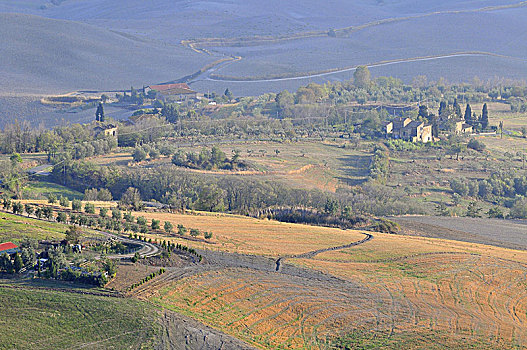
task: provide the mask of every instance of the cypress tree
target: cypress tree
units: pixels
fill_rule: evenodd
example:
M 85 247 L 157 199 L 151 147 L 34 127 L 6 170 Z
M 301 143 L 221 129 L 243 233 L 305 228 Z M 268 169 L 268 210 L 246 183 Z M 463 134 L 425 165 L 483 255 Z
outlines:
M 102 103 L 99 103 L 99 104 L 96 111 L 96 121 L 103 122 L 105 121 L 104 111 Z
M 481 120 L 481 125 L 483 130 L 487 129 L 489 123 L 488 114 L 488 110 L 486 102 L 483 106 Z
M 464 117 L 466 123 L 472 125 L 472 112 L 471 108 L 469 104 L 467 104 Z
M 461 108 L 457 100 L 457 97 L 454 101 L 453 106 L 454 111 L 457 116 L 460 117 L 462 116 L 462 113 Z
M 23 262 L 21 257 L 19 253 L 17 253 L 15 254 L 14 263 L 14 269 L 16 273 L 20 272 L 20 271 L 23 267 Z
M 439 110 L 438 111 L 438 115 L 441 116 L 447 108 L 448 106 L 446 102 L 445 101 L 441 101 L 440 104 Z

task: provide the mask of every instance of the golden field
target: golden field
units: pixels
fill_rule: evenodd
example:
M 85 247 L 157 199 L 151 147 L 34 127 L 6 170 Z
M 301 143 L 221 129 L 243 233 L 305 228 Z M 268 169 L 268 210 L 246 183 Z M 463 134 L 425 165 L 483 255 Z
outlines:
M 527 347 L 527 252 L 470 243 L 428 238 L 374 233 L 373 240 L 350 248 L 320 253 L 309 259 L 287 258 L 287 271 L 280 272 L 231 267 L 212 269 L 189 275 L 169 273 L 144 288 L 149 292 L 138 296 L 162 306 L 190 316 L 263 349 L 326 349 L 336 335 L 353 334 L 351 342 L 358 349 L 369 348 L 392 349 L 396 348 L 415 349 L 519 349 Z M 270 256 L 289 256 L 333 246 L 338 246 L 363 239 L 364 235 L 360 232 L 287 224 L 241 217 L 220 215 L 191 215 L 152 213 L 145 216 L 214 232 L 214 244 L 196 243 L 195 247 Z
M 162 226 L 164 221 L 170 221 L 177 231 L 177 225 L 181 224 L 188 228 L 195 228 L 201 231 L 213 232 L 213 236 L 210 242 L 197 242 L 188 240 L 175 236 L 169 236 L 164 234 L 156 235 L 148 235 L 149 238 L 166 239 L 192 247 L 247 254 L 271 256 L 275 257 L 282 256 L 295 255 L 323 248 L 344 245 L 363 239 L 364 235 L 359 231 L 338 229 L 277 222 L 278 221 L 262 220 L 240 216 L 221 214 L 199 213 L 194 215 L 154 212 L 134 212 L 133 216 L 143 216 L 149 220 L 155 219 L 160 220 Z

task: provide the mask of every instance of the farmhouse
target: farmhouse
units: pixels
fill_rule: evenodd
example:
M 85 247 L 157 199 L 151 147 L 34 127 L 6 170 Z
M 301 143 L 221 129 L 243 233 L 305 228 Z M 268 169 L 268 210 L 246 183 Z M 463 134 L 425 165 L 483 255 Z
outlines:
M 400 117 L 394 120 L 385 124 L 383 130 L 386 136 L 407 141 L 414 142 L 421 142 L 426 143 L 432 141 L 432 125 L 425 125 L 425 123 L 421 121 L 414 121 L 409 118 Z
M 97 125 L 94 129 L 96 136 L 103 134 L 105 135 L 103 136 L 110 136 L 117 137 L 117 126 L 112 124 L 108 124 L 106 125 Z
M 440 130 L 453 132 L 456 134 L 471 134 L 473 131 L 473 126 L 469 124 L 466 123 L 462 120 L 444 119 L 446 120 L 440 120 L 439 127 Z
M 0 255 L 6 253 L 10 255 L 15 253 L 20 252 L 20 250 L 18 246 L 11 242 L 8 242 L 0 244 Z
M 198 93 L 192 90 L 188 85 L 184 83 L 178 84 L 172 84 L 152 85 L 145 88 L 145 92 L 156 91 L 156 98 L 164 101 L 165 102 L 179 102 L 199 99 Z

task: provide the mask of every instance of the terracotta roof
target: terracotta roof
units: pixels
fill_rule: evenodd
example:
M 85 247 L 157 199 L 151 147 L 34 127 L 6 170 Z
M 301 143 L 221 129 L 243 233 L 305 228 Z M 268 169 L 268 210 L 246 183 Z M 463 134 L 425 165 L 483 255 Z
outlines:
M 192 94 L 196 94 L 196 92 L 190 89 L 174 88 L 173 89 L 169 89 L 162 91 L 162 94 L 165 95 L 179 95 Z
M 0 244 L 0 252 L 6 251 L 9 250 L 18 248 L 18 246 L 11 242 L 8 242 Z
M 154 85 L 148 86 L 152 89 L 158 91 L 163 92 L 167 90 L 176 89 L 182 89 L 191 90 L 189 86 L 185 83 L 179 83 L 177 84 L 168 84 Z

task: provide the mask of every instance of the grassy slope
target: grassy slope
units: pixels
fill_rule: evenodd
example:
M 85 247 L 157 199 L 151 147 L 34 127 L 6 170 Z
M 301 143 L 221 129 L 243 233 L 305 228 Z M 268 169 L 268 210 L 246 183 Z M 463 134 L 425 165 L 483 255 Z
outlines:
M 182 48 L 179 41 L 190 38 L 272 36 L 287 35 L 316 30 L 325 32 L 329 29 L 360 25 L 377 20 L 430 13 L 436 11 L 474 9 L 487 6 L 513 4 L 519 1 L 507 0 L 465 1 L 399 1 L 395 3 L 363 1 L 357 1 L 352 4 L 343 0 L 334 1 L 331 6 L 320 7 L 317 1 L 270 1 L 264 6 L 255 0 L 241 2 L 215 1 L 210 4 L 195 3 L 186 1 L 177 6 L 166 0 L 150 4 L 135 0 L 123 7 L 119 1 L 64 1 L 59 7 L 45 3 L 46 9 L 38 9 L 44 2 L 26 1 L 17 4 L 4 0 L 0 4 L 0 11 L 29 13 L 50 18 L 71 20 L 90 24 L 162 44 L 152 46 L 136 40 L 137 49 L 133 50 L 115 35 L 97 33 L 91 37 L 100 39 L 93 46 L 100 58 L 95 63 L 90 51 L 81 42 L 93 40 L 83 35 L 72 41 L 74 45 L 65 50 L 57 50 L 55 45 L 69 38 L 62 37 L 57 40 L 43 36 L 41 41 L 51 49 L 36 54 L 33 61 L 24 57 L 30 52 L 39 50 L 39 40 L 34 40 L 31 50 L 24 51 L 17 49 L 9 52 L 7 66 L 15 69 L 7 75 L 4 86 L 9 87 L 15 85 L 24 90 L 59 89 L 69 86 L 97 88 L 93 84 L 109 86 L 134 84 L 138 86 L 147 82 L 175 79 L 192 73 L 214 59 Z M 390 58 L 401 58 L 468 50 L 482 50 L 520 57 L 524 56 L 522 46 L 518 44 L 524 28 L 524 9 L 517 8 L 503 11 L 437 15 L 370 27 L 344 38 L 324 37 L 244 47 L 216 47 L 215 51 L 244 56 L 242 61 L 219 70 L 220 74 L 243 76 L 257 76 L 296 71 L 308 71 L 368 63 Z M 446 62 L 420 62 L 377 68 L 375 72 L 383 74 L 398 74 L 405 69 L 409 71 L 404 78 L 409 81 L 413 76 L 429 73 L 433 79 L 443 76 L 452 80 L 494 76 L 524 77 L 524 63 L 517 60 L 484 57 L 480 60 L 463 57 Z M 310 80 L 305 79 L 283 83 L 233 83 L 202 81 L 197 84 L 203 91 L 210 90 L 223 91 L 227 86 L 237 94 L 263 93 L 271 90 L 294 89 Z M 9 49 L 23 42 L 11 34 L 4 37 L 8 40 L 3 46 Z M 55 52 L 66 53 L 53 66 L 47 62 L 56 62 L 46 57 Z M 44 26 L 36 25 L 44 35 L 49 28 L 52 32 L 56 23 L 50 21 Z M 43 85 L 44 75 L 52 74 L 47 86 Z M 77 34 L 76 30 L 55 30 L 62 33 Z M 33 40 L 35 33 L 26 33 L 24 37 Z M 349 78 L 349 73 L 337 75 L 338 79 Z M 93 65 L 98 71 L 82 72 Z M 331 76 L 313 80 L 324 83 Z M 45 68 L 38 71 L 26 64 Z M 165 50 L 160 45 L 170 45 L 170 50 Z M 147 70 L 140 62 L 149 62 Z M 505 37 L 518 39 L 500 40 Z M 112 54 L 121 51 L 119 57 Z M 83 69 L 73 69 L 75 65 Z M 172 54 L 175 49 L 179 55 Z
M 158 330 L 155 320 L 155 310 L 146 304 L 129 299 L 122 299 L 76 294 L 54 291 L 32 290 L 17 290 L 0 287 L 0 303 L 5 306 L 0 309 L 0 326 L 3 330 L 0 334 L 0 347 L 12 349 L 27 349 L 31 348 L 48 349 L 70 349 L 80 347 L 92 349 L 130 349 L 149 348 L 148 344 L 152 345 L 154 336 Z
M 343 149 L 342 144 L 337 142 L 308 142 L 302 141 L 290 143 L 268 142 L 229 143 L 219 145 L 220 149 L 230 158 L 233 150 L 238 150 L 243 161 L 249 163 L 251 170 L 239 172 L 246 177 L 264 180 L 274 179 L 284 181 L 296 188 L 312 188 L 331 191 L 335 191 L 338 186 L 355 185 L 366 181 L 368 174 L 368 167 L 371 155 L 368 143 L 362 144 L 360 149 L 352 148 L 349 144 Z M 95 157 L 91 159 L 95 163 L 104 165 L 127 166 L 132 160 L 130 153 L 114 153 L 107 155 Z M 203 147 L 208 148 L 212 146 L 197 146 L 195 147 L 179 147 L 184 151 L 199 152 Z M 152 164 L 170 163 L 170 158 L 161 157 L 153 162 L 147 161 Z M 203 171 L 203 173 L 211 173 L 232 174 L 232 171 Z M 197 173 L 202 171 L 186 169 L 193 172 Z
M 49 182 L 43 181 L 35 181 L 29 183 L 24 190 L 24 198 L 41 199 L 45 199 L 49 194 L 53 194 L 58 197 L 63 196 L 68 197 L 70 200 L 75 199 L 83 199 L 83 194 L 79 192 L 57 184 Z
M 4 63 L 0 68 L 0 72 L 5 79 L 0 80 L 0 92 L 41 93 L 66 92 L 79 89 L 92 89 L 96 90 L 129 88 L 131 85 L 140 86 L 179 78 L 196 71 L 214 59 L 206 56 L 200 56 L 190 50 L 179 47 L 168 47 L 140 39 L 123 36 L 96 26 L 60 20 L 47 19 L 40 17 L 16 14 L 0 14 L 0 20 L 4 24 L 0 29 L 0 45 L 4 48 L 3 55 Z
M 25 238 L 38 239 L 62 239 L 65 237 L 64 233 L 67 229 L 67 225 L 28 218 L 1 212 L 0 215 L 0 241 L 19 241 Z

